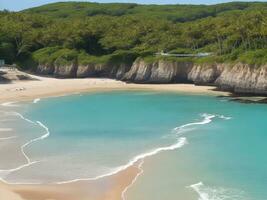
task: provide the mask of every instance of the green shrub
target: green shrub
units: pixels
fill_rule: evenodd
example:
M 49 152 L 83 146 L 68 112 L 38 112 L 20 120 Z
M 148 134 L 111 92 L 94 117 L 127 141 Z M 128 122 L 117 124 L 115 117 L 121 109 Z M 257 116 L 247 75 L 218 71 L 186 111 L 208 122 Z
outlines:
M 73 62 L 77 62 L 78 52 L 79 51 L 67 49 L 60 49 L 60 50 L 56 52 L 52 55 L 55 59 L 56 57 L 55 64 L 58 65 L 69 65 L 73 63 Z
M 41 64 L 51 64 L 66 65 L 70 64 L 77 60 L 78 52 L 78 51 L 64 48 L 56 47 L 48 47 L 39 50 L 33 53 L 33 59 L 37 62 Z
M 258 49 L 260 50 L 248 51 L 244 53 L 239 56 L 238 61 L 242 62 L 243 63 L 254 65 L 262 65 L 267 63 L 267 49 Z
M 78 62 L 80 65 L 97 64 L 105 64 L 109 62 L 111 56 L 110 55 L 96 56 L 90 55 L 84 52 L 80 52 L 82 53 L 79 53 L 78 58 Z
M 61 48 L 57 46 L 55 47 L 51 47 L 43 48 L 38 50 L 33 53 L 33 59 L 37 62 L 41 64 L 53 64 L 56 59 L 55 55 L 54 54 L 61 49 Z

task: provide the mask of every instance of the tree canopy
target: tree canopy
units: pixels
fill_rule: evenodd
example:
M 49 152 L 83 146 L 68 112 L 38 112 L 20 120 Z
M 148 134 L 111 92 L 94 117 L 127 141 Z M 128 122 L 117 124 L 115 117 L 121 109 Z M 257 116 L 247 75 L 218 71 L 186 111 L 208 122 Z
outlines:
M 0 12 L 0 59 L 5 59 L 7 63 L 18 63 L 22 66 L 32 67 L 35 63 L 77 59 L 85 63 L 98 62 L 106 62 L 117 57 L 134 59 L 139 56 L 150 56 L 159 51 L 182 53 L 212 52 L 213 56 L 209 59 L 215 62 L 234 62 L 239 61 L 251 64 L 267 64 L 267 3 L 230 3 L 206 6 L 207 5 L 161 5 L 113 4 L 86 3 L 69 2 L 51 4 L 18 12 L 12 12 L 4 11 Z

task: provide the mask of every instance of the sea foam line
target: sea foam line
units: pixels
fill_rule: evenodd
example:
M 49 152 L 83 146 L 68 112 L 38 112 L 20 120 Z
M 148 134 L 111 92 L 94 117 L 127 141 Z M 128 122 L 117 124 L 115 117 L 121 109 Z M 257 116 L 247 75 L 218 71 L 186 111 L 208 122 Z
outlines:
M 10 137 L 6 137 L 0 138 L 0 142 L 2 140 L 7 140 L 17 138 L 17 136 L 8 136 Z
M 14 104 L 17 102 L 4 102 L 6 103 L 2 103 L 1 106 L 8 107 L 18 107 L 19 105 Z
M 204 125 L 209 123 L 212 122 L 212 119 L 217 117 L 221 119 L 228 120 L 232 119 L 231 117 L 227 117 L 223 115 L 219 115 L 211 114 L 203 113 L 205 114 L 201 114 L 201 117 L 205 118 L 202 121 L 190 123 L 180 126 L 177 127 L 172 130 L 176 132 L 176 134 L 179 134 L 185 130 L 185 128 L 192 126 L 199 125 Z
M 192 188 L 199 196 L 198 200 L 227 200 L 240 199 L 238 200 L 244 199 L 244 192 L 239 190 L 231 189 L 227 189 L 220 187 L 216 188 L 212 187 L 209 187 L 205 186 L 202 182 L 198 182 L 200 183 L 193 184 L 188 187 L 188 188 Z
M 205 114 L 200 115 L 204 118 L 202 121 L 190 123 L 174 128 L 174 131 L 179 131 L 187 127 L 198 125 L 204 125 L 209 123 L 213 120 L 212 119 L 216 117 L 216 115 L 214 115 L 203 113 Z
M 25 117 L 21 114 L 17 112 L 7 112 L 8 114 L 17 116 L 26 121 L 32 124 L 37 124 L 35 122 Z
M 121 194 L 121 198 L 122 200 L 126 200 L 126 193 L 129 189 L 130 188 L 132 187 L 139 177 L 140 176 L 144 173 L 144 171 L 142 167 L 142 166 L 144 162 L 144 160 L 140 160 L 142 161 L 138 164 L 138 167 L 139 171 L 130 184 L 131 185 L 129 185 L 123 190 Z
M 45 139 L 45 138 L 49 137 L 50 133 L 48 128 L 43 124 L 39 121 L 36 121 L 37 124 L 46 130 L 46 133 L 43 135 L 37 138 L 33 139 L 29 141 L 23 145 L 21 147 L 21 151 L 26 159 L 28 163 L 32 163 L 30 159 L 26 154 L 25 152 L 25 148 L 33 143 L 38 141 L 41 140 Z
M 177 135 L 181 132 L 183 132 L 185 128 L 192 126 L 199 125 L 204 125 L 210 123 L 211 123 L 213 118 L 218 117 L 222 119 L 228 120 L 232 118 L 228 117 L 226 117 L 222 115 L 213 115 L 205 113 L 201 115 L 204 119 L 202 121 L 190 123 L 183 125 L 180 126 L 173 129 L 176 133 Z M 123 191 L 121 195 L 121 199 L 124 200 L 126 200 L 126 192 L 130 189 L 128 188 L 132 187 L 137 180 L 139 176 L 141 176 L 144 172 L 144 170 L 142 168 L 144 161 L 145 156 L 143 159 L 142 157 L 140 164 L 139 162 L 138 168 L 140 171 L 135 177 L 131 183 L 131 184 L 126 187 Z M 166 150 L 175 150 L 173 149 L 180 148 L 177 146 L 175 147 L 177 148 L 172 149 L 173 145 L 165 149 Z M 183 145 L 181 146 L 180 147 L 187 143 L 186 138 L 184 138 Z M 208 199 L 199 199 L 202 200 L 210 200 Z M 158 151 L 156 154 L 159 153 Z M 137 159 L 136 163 L 138 161 Z
M 190 187 L 199 195 L 199 199 L 197 200 L 209 200 L 210 198 L 209 199 L 209 194 L 205 192 L 201 191 L 201 187 L 203 187 L 203 183 L 202 182 L 198 182 L 200 183 L 193 184 L 188 187 Z
M 145 158 L 148 157 L 152 156 L 164 151 L 169 151 L 174 150 L 180 148 L 185 145 L 187 141 L 185 137 L 181 137 L 177 139 L 177 142 L 169 146 L 161 147 L 136 156 L 132 159 L 126 164 L 115 168 L 108 173 L 91 178 L 82 178 L 65 181 L 56 182 L 55 184 L 62 184 L 71 183 L 79 181 L 85 181 L 96 180 L 111 176 L 116 174 L 134 165 L 135 163 L 140 162 L 138 166 L 140 170 L 140 171 L 129 186 L 125 188 L 125 189 L 122 194 L 122 196 L 123 200 L 125 200 L 125 195 L 128 189 L 135 183 L 137 179 L 143 172 L 142 165 L 144 161 Z M 47 127 L 39 121 L 35 122 L 46 130 L 46 134 L 43 135 L 28 142 L 22 146 L 22 152 L 28 162 L 28 163 L 11 170 L 12 172 L 15 171 L 19 170 L 25 167 L 29 166 L 38 162 L 38 161 L 31 162 L 30 158 L 28 157 L 24 151 L 26 147 L 34 142 L 45 139 L 45 138 L 49 137 L 50 133 L 48 127 Z M 197 122 L 187 124 L 174 128 L 177 132 L 178 133 L 184 128 L 191 126 L 199 125 L 203 125 L 211 122 L 213 118 L 214 118 L 218 115 L 203 114 L 204 120 Z M 31 123 L 36 123 L 26 118 L 22 115 L 19 113 L 14 113 L 23 119 Z M 1 169 L 0 171 L 0 176 L 1 174 Z
M 0 180 L 8 184 L 20 184 L 18 183 L 10 183 L 4 180 L 3 176 L 7 176 L 9 174 L 13 172 L 18 171 L 26 167 L 30 166 L 39 162 L 41 161 L 31 161 L 30 157 L 25 153 L 25 149 L 31 144 L 36 142 L 48 138 L 50 134 L 48 127 L 45 126 L 42 122 L 38 121 L 34 122 L 35 121 L 30 120 L 22 115 L 22 114 L 15 112 L 11 112 L 11 114 L 14 114 L 18 116 L 22 119 L 30 123 L 36 124 L 43 128 L 47 132 L 41 136 L 33 139 L 27 142 L 21 146 L 21 151 L 27 162 L 26 163 L 15 168 L 10 169 L 0 170 Z
M 142 154 L 137 155 L 137 156 L 132 159 L 126 164 L 115 168 L 115 169 L 108 173 L 91 178 L 87 178 L 73 179 L 73 180 L 57 182 L 56 184 L 62 184 L 71 183 L 79 181 L 89 181 L 96 180 L 114 175 L 132 166 L 137 162 L 147 157 L 149 157 L 157 154 L 161 152 L 166 151 L 174 150 L 183 146 L 187 143 L 187 141 L 185 137 L 180 137 L 182 138 L 178 138 L 177 142 L 174 144 L 169 146 L 163 147 L 158 148 Z
M 126 164 L 118 167 L 112 170 L 108 173 L 91 178 L 82 178 L 65 181 L 61 181 L 56 183 L 58 184 L 62 184 L 71 183 L 79 181 L 88 181 L 97 180 L 106 177 L 114 175 L 132 166 L 137 162 L 143 160 L 144 158 L 152 156 L 157 154 L 163 151 L 167 151 L 174 150 L 183 146 L 187 143 L 187 141 L 185 137 L 180 137 L 175 144 L 173 144 L 169 146 L 164 147 L 160 147 L 158 148 L 142 154 L 140 154 L 135 157 Z M 213 120 L 212 119 L 216 117 L 216 115 L 214 115 L 206 114 L 206 113 L 201 115 L 204 119 L 203 120 L 198 122 L 190 123 L 174 128 L 177 134 L 185 128 L 191 126 L 208 124 L 209 123 Z

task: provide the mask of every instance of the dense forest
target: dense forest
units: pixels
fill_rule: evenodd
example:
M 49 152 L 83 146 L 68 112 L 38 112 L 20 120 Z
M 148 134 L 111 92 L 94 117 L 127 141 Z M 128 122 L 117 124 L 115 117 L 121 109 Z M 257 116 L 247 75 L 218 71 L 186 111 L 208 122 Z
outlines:
M 211 52 L 211 56 L 203 58 L 192 58 L 196 62 L 242 62 L 250 64 L 267 64 L 267 3 L 230 3 L 206 6 L 207 5 L 153 5 L 121 4 L 117 3 L 109 4 L 69 2 L 51 4 L 18 12 L 11 12 L 4 10 L 0 12 L 0 59 L 5 59 L 8 64 L 16 63 L 25 69 L 33 68 L 38 63 L 50 63 L 55 62 L 65 64 L 69 62 L 77 61 L 82 64 L 115 62 L 120 61 L 131 62 L 138 57 L 145 57 L 151 59 L 157 59 L 155 53 L 161 51 L 173 53 L 188 53 Z

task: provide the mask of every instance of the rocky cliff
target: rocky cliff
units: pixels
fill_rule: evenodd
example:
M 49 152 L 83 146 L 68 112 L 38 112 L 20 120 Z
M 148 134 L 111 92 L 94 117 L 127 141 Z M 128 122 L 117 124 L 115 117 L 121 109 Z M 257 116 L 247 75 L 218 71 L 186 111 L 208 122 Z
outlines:
M 186 62 L 164 61 L 162 60 L 148 63 L 141 59 L 137 59 L 133 64 L 127 64 L 123 63 L 115 64 L 96 64 L 80 65 L 77 63 L 73 63 L 70 65 L 63 66 L 55 65 L 39 65 L 37 69 L 37 73 L 47 75 L 52 74 L 57 77 L 65 78 L 107 77 L 129 82 L 140 83 L 192 83 L 200 85 L 214 85 L 223 90 L 239 93 L 261 95 L 267 95 L 267 65 L 259 66 L 252 66 L 240 63 L 232 65 L 228 64 L 195 64 L 191 62 Z
M 189 80 L 194 83 L 200 85 L 213 85 L 216 80 L 220 75 L 223 69 L 224 68 L 219 65 L 215 64 L 211 64 L 207 65 L 194 65 L 190 70 L 187 77 L 188 79 Z
M 133 64 L 129 71 L 125 73 L 125 74 L 122 78 L 122 80 L 127 81 L 138 83 L 167 83 L 184 82 L 188 82 L 187 76 L 189 72 L 193 65 L 193 63 L 177 62 L 171 62 L 159 61 L 150 63 L 146 63 L 144 60 L 138 59 Z
M 225 66 L 224 69 L 218 78 L 215 80 L 215 84 L 219 89 L 224 90 L 230 91 L 235 93 L 254 94 L 267 95 L 267 65 L 260 66 L 252 66 L 240 63 L 233 66 Z

